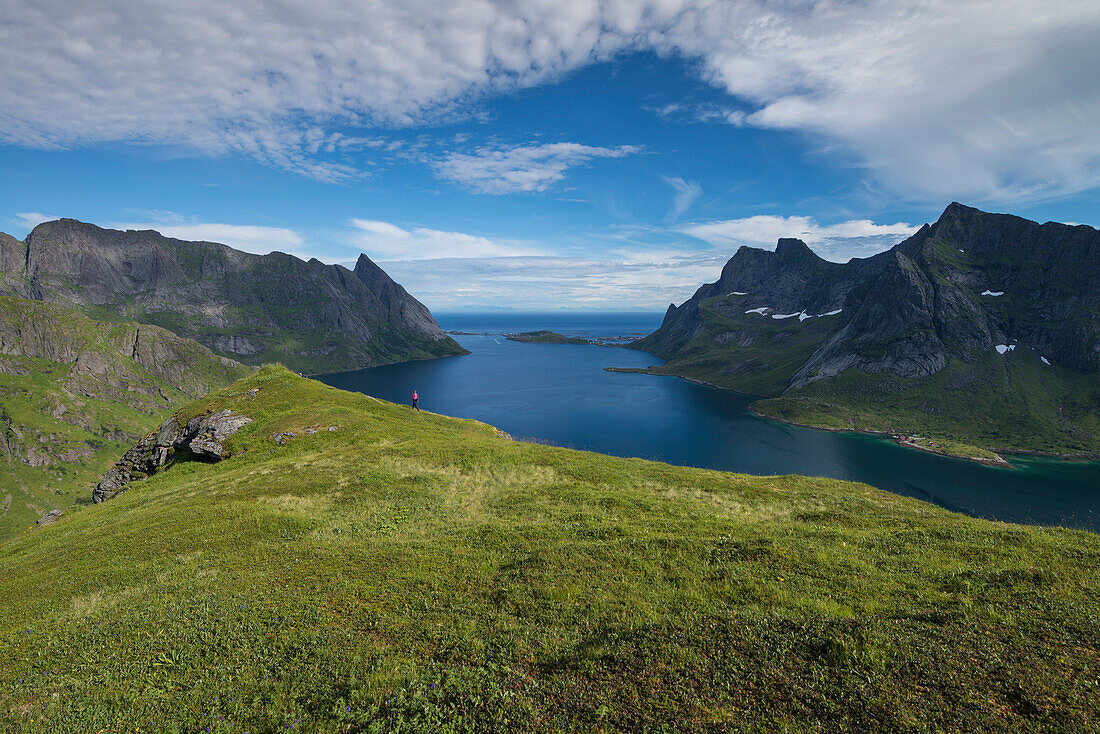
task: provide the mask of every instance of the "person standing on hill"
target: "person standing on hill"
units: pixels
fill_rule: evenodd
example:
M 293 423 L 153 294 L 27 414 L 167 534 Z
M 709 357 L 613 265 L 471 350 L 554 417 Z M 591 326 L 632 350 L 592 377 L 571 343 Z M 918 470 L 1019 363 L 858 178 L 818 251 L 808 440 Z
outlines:
M 419 411 L 418 403 L 419 399 L 418 392 L 414 389 L 412 396 L 412 408 Z

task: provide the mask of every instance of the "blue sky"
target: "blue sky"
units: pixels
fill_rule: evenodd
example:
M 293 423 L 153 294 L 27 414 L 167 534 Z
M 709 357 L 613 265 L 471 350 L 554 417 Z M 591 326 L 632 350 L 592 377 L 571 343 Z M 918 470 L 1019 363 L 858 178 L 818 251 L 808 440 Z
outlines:
M 659 309 L 686 298 L 742 244 L 771 248 L 780 236 L 802 236 L 821 256 L 840 261 L 881 251 L 937 215 L 952 200 L 1036 219 L 1100 224 L 1100 84 L 1085 70 L 1099 68 L 1100 7 L 1094 2 L 718 2 L 525 2 L 373 0 L 313 3 L 81 3 L 9 1 L 0 30 L 0 229 L 21 237 L 42 219 L 65 216 L 119 228 L 154 228 L 178 238 L 216 240 L 257 253 L 278 250 L 344 264 L 365 252 L 432 309 L 521 308 Z

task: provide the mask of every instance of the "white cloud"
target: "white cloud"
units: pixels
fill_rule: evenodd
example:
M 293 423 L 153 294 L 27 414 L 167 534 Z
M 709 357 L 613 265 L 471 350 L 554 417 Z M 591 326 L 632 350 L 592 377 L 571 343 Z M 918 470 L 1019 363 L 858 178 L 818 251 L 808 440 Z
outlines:
M 702 187 L 696 182 L 689 182 L 680 177 L 666 177 L 662 179 L 675 190 L 672 206 L 666 218 L 669 221 L 674 221 L 680 217 L 702 193 Z
M 113 223 L 108 226 L 116 229 L 155 230 L 168 237 L 191 241 L 205 241 L 223 244 L 249 253 L 262 254 L 278 251 L 309 259 L 306 244 L 299 234 L 290 229 L 275 227 L 218 223 L 185 222 L 170 214 L 169 221 L 138 223 Z
M 58 219 L 56 216 L 43 214 L 36 212 L 24 212 L 15 214 L 11 221 L 24 229 L 30 230 L 41 223 Z
M 885 250 L 916 232 L 918 227 L 902 222 L 880 225 L 867 220 L 850 220 L 828 225 L 820 225 L 812 217 L 758 215 L 746 218 L 683 225 L 676 230 L 729 251 L 743 245 L 773 249 L 778 239 L 786 237 L 801 239 L 818 254 L 828 260 L 844 262 L 854 257 L 864 257 Z
M 420 227 L 409 229 L 404 229 L 394 224 L 375 220 L 354 219 L 350 222 L 356 230 L 349 240 L 349 244 L 364 251 L 374 260 L 399 259 L 404 261 L 440 258 L 471 258 L 504 257 L 537 254 L 536 250 L 518 243 L 499 243 L 487 237 Z
M 686 14 L 679 29 L 660 35 L 681 52 L 702 57 L 708 78 L 734 95 L 757 105 L 745 124 L 813 132 L 849 148 L 892 190 L 923 200 L 961 199 L 1008 202 L 1075 192 L 1100 185 L 1100 85 L 1082 70 L 1100 66 L 1100 45 L 1094 42 L 1100 27 L 1100 5 L 1092 0 L 1069 0 L 1038 4 L 1023 0 L 916 1 L 880 0 L 866 3 L 822 3 L 762 11 L 755 3 L 716 4 L 706 24 Z
M 436 171 L 443 178 L 463 185 L 479 193 L 500 194 L 518 192 L 543 191 L 564 178 L 566 169 L 585 164 L 596 158 L 616 158 L 637 152 L 638 148 L 628 145 L 612 148 L 588 146 L 576 143 L 553 143 L 549 144 L 495 148 L 480 148 L 472 154 L 452 153 L 436 164 Z
M 624 259 L 565 257 L 447 258 L 422 261 L 384 261 L 379 263 L 391 276 L 432 309 L 440 310 L 503 306 L 519 306 L 526 309 L 556 309 L 565 306 L 601 310 L 648 309 L 663 311 L 670 302 L 683 302 L 704 282 L 717 279 L 726 257 L 712 252 L 667 257 L 661 252 L 650 258 L 641 252 Z
M 217 153 L 236 152 L 323 179 L 344 180 L 363 175 L 361 162 L 332 137 L 340 126 L 397 126 L 475 112 L 479 99 L 555 79 L 571 70 L 630 51 L 647 50 L 694 59 L 706 79 L 738 98 L 730 122 L 814 133 L 821 142 L 846 148 L 897 193 L 940 203 L 948 199 L 1014 201 L 1069 193 L 1100 186 L 1100 88 L 1090 71 L 1100 67 L 1100 4 L 1093 0 L 868 0 L 864 2 L 773 3 L 762 0 L 592 0 L 563 3 L 544 0 L 335 0 L 306 4 L 180 0 L 172 2 L 5 0 L 0 37 L 0 143 L 52 148 L 116 141 L 182 144 Z M 511 182 L 535 191 L 556 179 L 552 175 Z

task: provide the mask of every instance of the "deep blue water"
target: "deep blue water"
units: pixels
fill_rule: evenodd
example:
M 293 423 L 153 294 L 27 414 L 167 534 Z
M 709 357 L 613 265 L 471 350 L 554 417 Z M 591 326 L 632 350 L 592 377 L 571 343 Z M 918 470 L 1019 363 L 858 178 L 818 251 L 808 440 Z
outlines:
M 565 334 L 598 337 L 647 334 L 660 324 L 661 314 L 503 313 L 495 314 L 437 314 L 443 329 L 474 333 L 453 337 L 473 353 L 466 356 L 392 365 L 319 377 L 328 384 L 397 402 L 408 402 L 414 388 L 420 393 L 423 410 L 484 421 L 520 438 L 610 454 L 660 460 L 668 463 L 758 474 L 800 474 L 858 481 L 977 516 L 1008 521 L 1100 529 L 1100 463 L 1010 458 L 1017 468 L 996 468 L 908 449 L 876 436 L 804 429 L 757 418 L 746 410 L 754 398 L 674 378 L 603 371 L 606 366 L 643 367 L 662 361 L 649 354 L 615 347 L 515 343 L 503 338 L 500 333 L 548 329 Z

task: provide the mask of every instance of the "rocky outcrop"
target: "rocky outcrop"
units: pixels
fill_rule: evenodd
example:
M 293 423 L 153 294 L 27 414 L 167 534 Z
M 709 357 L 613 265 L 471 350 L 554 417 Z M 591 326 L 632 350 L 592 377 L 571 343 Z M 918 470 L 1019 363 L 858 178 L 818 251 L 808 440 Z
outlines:
M 346 370 L 388 362 L 466 353 L 460 346 L 441 331 L 428 310 L 363 254 L 352 271 L 312 259 L 307 262 L 280 252 L 257 256 L 211 242 L 190 242 L 165 237 L 154 231 L 120 231 L 104 229 L 67 218 L 38 225 L 23 242 L 0 238 L 0 294 L 92 308 L 108 308 L 133 321 L 157 324 L 227 357 L 253 364 L 280 360 L 295 370 L 313 372 Z
M 193 459 L 215 462 L 226 458 L 227 452 L 224 442 L 242 427 L 252 421 L 248 416 L 233 413 L 228 409 L 215 413 L 196 416 L 181 425 L 177 417 L 169 418 L 155 431 L 147 435 L 126 453 L 105 475 L 93 490 L 92 497 L 94 502 L 98 503 L 112 498 L 125 489 L 130 482 L 153 474 L 173 461 L 184 459 Z
M 40 528 L 54 523 L 64 514 L 62 510 L 54 509 L 41 516 L 36 522 L 36 528 Z

